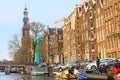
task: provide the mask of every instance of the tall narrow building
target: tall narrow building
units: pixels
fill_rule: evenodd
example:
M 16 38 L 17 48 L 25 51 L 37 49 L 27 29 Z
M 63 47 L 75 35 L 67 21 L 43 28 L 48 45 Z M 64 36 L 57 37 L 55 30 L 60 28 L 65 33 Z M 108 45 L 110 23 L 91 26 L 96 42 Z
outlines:
M 24 24 L 23 23 L 22 34 L 22 45 L 23 55 L 26 62 L 29 62 L 30 60 L 30 47 L 31 49 L 30 42 L 30 36 L 29 31 L 30 29 L 28 23 L 29 21 L 27 8 L 25 7 L 23 14 L 24 14 L 23 22 Z

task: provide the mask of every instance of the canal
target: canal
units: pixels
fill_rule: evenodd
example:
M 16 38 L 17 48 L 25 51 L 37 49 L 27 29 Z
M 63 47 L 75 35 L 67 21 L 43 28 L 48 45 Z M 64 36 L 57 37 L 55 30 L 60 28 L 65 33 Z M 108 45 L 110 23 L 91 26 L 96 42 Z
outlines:
M 59 80 L 59 79 L 51 77 L 45 76 L 34 76 L 26 75 L 22 75 L 18 73 L 12 73 L 9 75 L 5 75 L 5 73 L 4 72 L 0 72 L 0 80 Z

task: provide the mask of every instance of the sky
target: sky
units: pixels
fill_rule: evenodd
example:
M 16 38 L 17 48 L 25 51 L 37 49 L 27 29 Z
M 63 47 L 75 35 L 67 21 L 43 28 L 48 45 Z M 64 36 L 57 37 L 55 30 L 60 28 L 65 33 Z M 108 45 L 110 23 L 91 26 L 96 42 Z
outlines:
M 12 40 L 13 36 L 13 35 L 17 34 L 21 38 L 22 33 L 23 21 L 23 13 L 25 6 L 26 5 L 28 12 L 29 22 L 39 22 L 44 24 L 45 25 L 49 25 L 49 27 L 58 27 L 62 26 L 62 23 L 54 24 L 55 20 L 61 19 L 70 15 L 75 8 L 75 4 L 79 4 L 80 2 L 80 0 L 0 0 L 0 60 L 3 59 L 12 60 L 12 58 L 9 54 L 8 45 L 9 40 Z

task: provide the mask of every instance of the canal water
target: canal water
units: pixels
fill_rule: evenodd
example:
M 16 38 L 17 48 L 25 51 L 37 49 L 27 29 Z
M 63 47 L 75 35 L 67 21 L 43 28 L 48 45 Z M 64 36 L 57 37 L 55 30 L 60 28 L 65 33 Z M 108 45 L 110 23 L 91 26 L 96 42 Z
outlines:
M 22 75 L 18 73 L 12 73 L 9 75 L 5 75 L 5 73 L 4 72 L 0 72 L 0 80 L 59 80 L 59 79 L 51 77 L 45 76 L 34 76 L 26 75 Z

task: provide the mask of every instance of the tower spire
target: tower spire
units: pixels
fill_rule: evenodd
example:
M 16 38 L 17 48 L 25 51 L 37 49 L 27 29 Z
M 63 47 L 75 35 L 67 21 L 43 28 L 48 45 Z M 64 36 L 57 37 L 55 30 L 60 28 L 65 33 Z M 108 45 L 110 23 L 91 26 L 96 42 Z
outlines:
M 25 6 L 24 11 L 27 11 L 27 8 L 25 3 Z
M 28 22 L 29 21 L 27 8 L 25 4 L 24 12 L 23 13 L 24 15 L 23 22 L 25 26 Z

